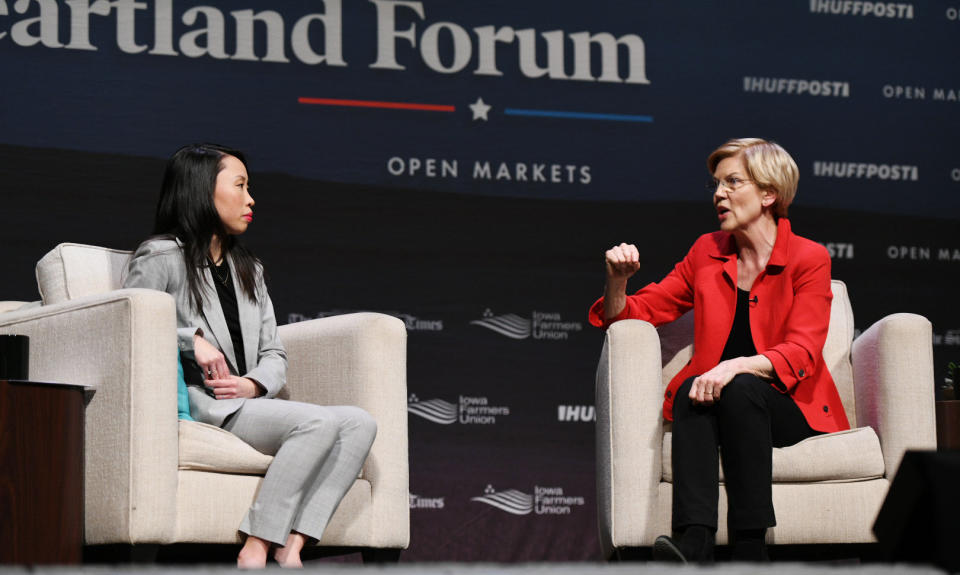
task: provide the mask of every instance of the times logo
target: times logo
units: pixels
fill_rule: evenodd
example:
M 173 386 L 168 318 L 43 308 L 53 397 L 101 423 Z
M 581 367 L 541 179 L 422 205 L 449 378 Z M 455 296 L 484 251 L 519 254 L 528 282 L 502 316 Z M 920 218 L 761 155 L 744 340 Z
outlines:
M 444 329 L 444 323 L 442 319 L 427 319 L 412 314 L 392 311 L 377 312 L 382 313 L 398 318 L 403 321 L 408 332 L 442 332 Z M 312 315 L 299 312 L 290 312 L 287 316 L 287 322 L 291 324 L 310 320 L 355 313 L 359 313 L 361 310 L 332 310 L 318 312 Z
M 419 509 L 440 510 L 445 508 L 445 497 L 425 497 L 415 494 L 409 493 L 409 505 L 410 509 Z

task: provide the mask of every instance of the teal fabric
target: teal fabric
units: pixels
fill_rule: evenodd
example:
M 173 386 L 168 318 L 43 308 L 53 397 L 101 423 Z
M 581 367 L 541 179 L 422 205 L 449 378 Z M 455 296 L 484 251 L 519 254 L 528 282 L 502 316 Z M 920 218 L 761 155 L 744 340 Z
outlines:
M 194 421 L 190 414 L 190 408 L 188 398 L 187 387 L 185 381 L 184 373 L 179 353 L 177 354 L 178 364 L 178 419 L 190 421 Z

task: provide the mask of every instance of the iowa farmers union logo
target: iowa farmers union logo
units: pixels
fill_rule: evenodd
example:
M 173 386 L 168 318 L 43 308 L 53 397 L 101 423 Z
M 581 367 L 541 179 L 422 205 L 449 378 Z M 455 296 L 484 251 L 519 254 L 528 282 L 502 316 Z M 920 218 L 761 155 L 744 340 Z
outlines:
M 488 307 L 483 313 L 481 319 L 470 321 L 470 324 L 485 328 L 512 339 L 521 340 L 531 338 L 537 340 L 568 340 L 570 333 L 581 332 L 583 328 L 582 322 L 564 321 L 559 312 L 545 312 L 533 311 L 530 318 L 523 317 L 512 313 L 497 315 Z
M 487 397 L 460 396 L 456 404 L 438 398 L 422 401 L 415 394 L 411 394 L 408 399 L 408 413 L 416 415 L 434 423 L 445 425 L 456 423 L 479 425 L 491 425 L 497 423 L 497 418 L 511 415 L 509 406 L 491 405 Z
M 471 498 L 473 502 L 483 503 L 514 515 L 528 515 L 532 513 L 539 515 L 569 515 L 574 507 L 585 505 L 585 497 L 565 495 L 563 487 L 551 487 L 535 486 L 533 495 L 514 489 L 510 489 L 503 491 L 496 491 L 493 486 L 488 484 L 485 489 L 483 495 Z

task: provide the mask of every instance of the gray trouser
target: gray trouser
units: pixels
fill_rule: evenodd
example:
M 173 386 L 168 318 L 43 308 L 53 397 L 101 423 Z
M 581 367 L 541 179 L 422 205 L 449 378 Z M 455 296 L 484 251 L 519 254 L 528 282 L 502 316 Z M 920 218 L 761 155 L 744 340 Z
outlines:
M 274 456 L 261 485 L 256 499 L 238 530 L 283 546 L 292 530 L 316 539 L 320 538 L 330 518 L 343 497 L 355 481 L 376 435 L 376 423 L 368 413 L 358 407 L 344 406 L 323 406 L 283 400 L 258 398 L 249 400 L 224 423 L 223 427 L 263 453 Z

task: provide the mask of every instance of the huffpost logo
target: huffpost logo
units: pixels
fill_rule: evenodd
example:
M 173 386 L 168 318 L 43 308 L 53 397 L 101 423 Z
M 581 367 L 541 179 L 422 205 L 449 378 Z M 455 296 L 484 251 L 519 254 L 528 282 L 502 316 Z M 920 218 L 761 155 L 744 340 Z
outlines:
M 810 0 L 810 13 L 822 14 L 873 17 L 878 18 L 914 19 L 914 6 L 910 3 L 878 1 L 844 0 Z
M 558 421 L 563 422 L 592 422 L 596 420 L 596 411 L 594 405 L 558 405 Z

